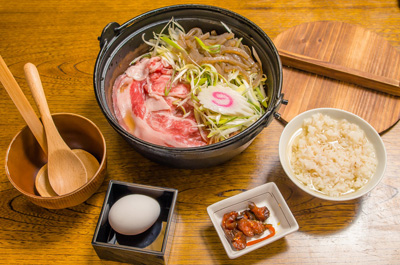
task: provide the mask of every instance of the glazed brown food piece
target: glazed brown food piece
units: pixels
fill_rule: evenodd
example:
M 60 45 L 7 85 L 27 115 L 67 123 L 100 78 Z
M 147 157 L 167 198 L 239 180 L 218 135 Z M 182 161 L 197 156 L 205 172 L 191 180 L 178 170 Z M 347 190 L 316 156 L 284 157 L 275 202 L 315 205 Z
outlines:
M 226 236 L 230 241 L 234 247 L 235 249 L 240 250 L 245 248 L 246 246 L 246 238 L 244 234 L 236 228 L 237 226 L 237 221 L 238 213 L 234 211 L 224 214 L 222 221 L 222 227 L 224 231 Z
M 222 221 L 222 226 L 224 229 L 233 230 L 237 225 L 236 219 L 238 215 L 238 213 L 234 211 L 232 211 L 232 212 L 224 214 Z
M 250 211 L 254 213 L 257 219 L 262 222 L 269 218 L 270 214 L 270 213 L 267 207 L 266 206 L 262 207 L 258 207 L 252 202 L 250 202 L 249 205 Z
M 246 246 L 246 238 L 244 234 L 236 228 L 232 230 L 226 229 L 224 229 L 224 231 L 226 236 L 230 241 L 235 249 L 240 250 L 245 248 Z
M 238 226 L 237 224 L 238 229 L 244 233 L 245 235 L 250 237 L 253 236 L 263 233 L 266 229 L 262 222 L 255 220 L 250 220 L 246 218 L 243 218 L 238 221 Z
M 250 202 L 249 205 L 250 210 L 245 210 L 239 214 L 238 212 L 234 211 L 224 214 L 221 225 L 227 238 L 235 249 L 238 250 L 244 249 L 248 245 L 252 245 L 257 242 L 264 240 L 274 235 L 275 231 L 271 225 L 262 223 L 271 215 L 267 207 L 258 207 L 252 202 Z M 260 239 L 247 243 L 247 238 L 245 236 L 250 237 L 261 234 L 267 229 L 271 231 L 271 232 L 267 237 Z
M 246 218 L 250 220 L 256 220 L 256 217 L 254 213 L 249 210 L 246 210 L 242 212 L 240 216 L 238 216 L 238 219 L 242 218 Z

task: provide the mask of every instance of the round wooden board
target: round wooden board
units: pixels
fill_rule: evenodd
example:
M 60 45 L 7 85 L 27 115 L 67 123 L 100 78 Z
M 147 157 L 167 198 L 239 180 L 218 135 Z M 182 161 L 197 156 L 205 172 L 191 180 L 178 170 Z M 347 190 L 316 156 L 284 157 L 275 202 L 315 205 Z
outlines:
M 274 41 L 277 48 L 359 70 L 400 80 L 400 53 L 387 41 L 375 33 L 356 25 L 333 21 L 321 21 L 302 24 L 285 31 L 277 36 Z M 400 97 L 393 96 L 366 88 L 309 73 L 284 66 L 283 71 L 283 88 L 284 98 L 289 101 L 288 105 L 281 107 L 280 112 L 282 119 L 288 122 L 297 115 L 307 110 L 322 107 L 329 107 L 343 109 L 358 115 L 367 121 L 380 133 L 390 128 L 400 119 Z

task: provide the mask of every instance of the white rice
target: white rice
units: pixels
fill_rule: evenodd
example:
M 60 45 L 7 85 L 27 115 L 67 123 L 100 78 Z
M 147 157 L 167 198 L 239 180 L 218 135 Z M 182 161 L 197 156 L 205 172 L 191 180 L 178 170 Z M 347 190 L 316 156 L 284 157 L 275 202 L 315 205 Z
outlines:
M 373 146 L 368 140 L 363 130 L 356 125 L 348 122 L 347 120 L 336 120 L 326 115 L 318 113 L 303 121 L 301 134 L 294 139 L 291 151 L 290 163 L 293 171 L 298 179 L 310 188 L 330 196 L 337 197 L 354 191 L 359 189 L 367 183 L 375 172 L 377 165 L 377 160 Z

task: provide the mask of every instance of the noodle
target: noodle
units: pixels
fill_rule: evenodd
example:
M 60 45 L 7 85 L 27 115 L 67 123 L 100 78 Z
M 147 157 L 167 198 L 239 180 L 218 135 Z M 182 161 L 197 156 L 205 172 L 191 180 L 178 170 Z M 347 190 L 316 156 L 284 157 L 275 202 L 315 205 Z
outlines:
M 252 82 L 254 86 L 258 86 L 263 75 L 261 65 L 258 56 L 254 53 L 257 62 L 254 61 L 251 56 L 251 51 L 249 47 L 241 43 L 241 40 L 235 38 L 233 33 L 224 33 L 217 36 L 215 31 L 205 33 L 199 28 L 193 28 L 185 34 L 181 33 L 178 40 L 178 44 L 182 47 L 189 50 L 188 54 L 183 56 L 187 62 L 193 62 L 198 65 L 207 64 L 213 65 L 222 76 L 226 77 L 227 73 L 235 70 L 239 72 L 247 82 Z M 204 45 L 209 47 L 218 45 L 220 47 L 219 52 L 214 53 L 204 49 L 198 42 L 195 37 L 202 41 Z M 254 80 L 249 80 L 251 75 Z
M 248 59 L 251 57 L 242 49 L 234 47 L 230 47 L 228 48 L 224 47 L 222 48 L 221 49 L 221 54 L 229 53 L 236 54 L 243 57 L 243 58 Z

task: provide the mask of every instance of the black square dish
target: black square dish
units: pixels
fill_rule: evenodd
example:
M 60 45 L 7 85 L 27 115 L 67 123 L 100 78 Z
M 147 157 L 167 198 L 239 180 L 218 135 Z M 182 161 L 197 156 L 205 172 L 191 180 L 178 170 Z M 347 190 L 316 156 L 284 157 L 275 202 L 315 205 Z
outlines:
M 110 180 L 109 186 L 106 195 L 93 238 L 92 245 L 100 259 L 131 263 L 160 264 L 168 264 L 168 260 L 173 238 L 176 220 L 175 208 L 177 199 L 178 191 L 175 189 L 141 185 L 132 183 Z M 137 194 L 146 195 L 157 200 L 161 208 L 161 212 L 156 222 L 146 231 L 138 235 L 130 236 L 120 234 L 114 231 L 110 225 L 108 219 L 108 213 L 114 203 L 124 196 L 133 194 Z

